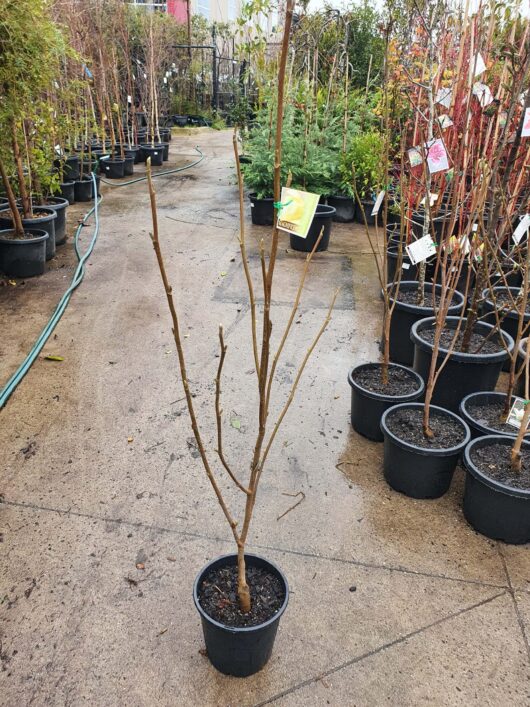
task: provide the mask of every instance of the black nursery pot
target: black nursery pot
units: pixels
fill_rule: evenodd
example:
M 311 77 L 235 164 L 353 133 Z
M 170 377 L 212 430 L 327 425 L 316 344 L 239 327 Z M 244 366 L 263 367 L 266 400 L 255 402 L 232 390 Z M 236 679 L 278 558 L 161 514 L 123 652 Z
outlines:
M 465 451 L 463 459 L 466 472 L 465 488 L 463 506 L 464 516 L 473 528 L 485 536 L 512 544 L 521 544 L 530 542 L 530 490 L 516 489 L 485 476 L 472 461 L 472 453 L 474 449 L 496 444 L 513 447 L 513 439 L 498 434 L 478 438 L 470 442 Z M 530 444 L 523 441 L 523 448 L 528 449 Z
M 362 208 L 356 203 L 355 218 L 357 222 L 364 225 L 366 219 L 367 225 L 375 225 L 378 216 L 372 216 L 372 211 L 376 202 L 372 200 L 361 199 Z M 363 216 L 363 211 L 364 213 L 364 219 Z
M 517 366 L 516 370 L 519 371 L 524 364 L 526 359 L 526 349 L 528 341 L 528 337 L 520 340 L 517 356 Z M 525 371 L 519 377 L 516 383 L 515 390 L 514 389 L 515 394 L 519 396 L 524 397 L 525 391 Z
M 134 164 L 136 164 L 140 162 L 139 156 L 140 157 L 141 150 L 140 146 L 130 146 L 132 147 L 127 147 L 124 151 L 125 158 L 133 156 Z
M 418 266 L 412 264 L 405 250 L 404 244 L 402 248 L 401 261 L 399 261 L 399 245 L 389 245 L 387 248 L 386 258 L 387 256 L 387 282 L 392 283 L 396 280 L 400 280 L 397 276 L 398 262 L 401 262 L 401 278 L 404 278 L 408 281 L 416 280 L 418 276 Z
M 135 159 L 134 155 L 129 155 L 131 156 L 125 156 L 124 161 L 124 176 L 132 176 L 134 173 L 134 165 Z
M 59 197 L 47 197 L 47 207 L 54 210 L 57 216 L 55 223 L 55 242 L 56 246 L 64 244 L 66 240 L 66 210 L 69 205 L 69 201 L 67 199 Z
M 439 498 L 448 491 L 458 461 L 471 435 L 467 424 L 450 411 L 431 405 L 431 410 L 447 416 L 458 422 L 465 431 L 465 438 L 461 443 L 449 448 L 423 448 L 400 439 L 389 430 L 387 420 L 401 408 L 417 408 L 423 410 L 423 403 L 405 403 L 389 408 L 384 414 L 381 420 L 381 427 L 384 438 L 384 475 L 387 482 L 393 489 L 410 497 L 420 499 Z
M 293 250 L 305 252 L 311 252 L 315 244 L 319 237 L 322 228 L 324 229 L 323 234 L 317 249 L 318 252 L 328 250 L 333 218 L 335 211 L 334 207 L 321 204 L 317 204 L 316 212 L 314 216 L 306 238 L 302 238 L 296 235 L 290 234 L 290 245 Z
M 246 677 L 256 673 L 263 668 L 271 656 L 279 622 L 288 604 L 289 590 L 286 578 L 277 566 L 261 557 L 251 554 L 244 554 L 247 566 L 260 567 L 279 578 L 284 588 L 284 601 L 278 612 L 267 621 L 256 626 L 239 628 L 226 626 L 214 620 L 204 611 L 199 602 L 199 588 L 205 576 L 212 570 L 218 567 L 237 564 L 237 554 L 231 554 L 217 558 L 206 565 L 197 576 L 193 588 L 193 597 L 195 605 L 200 615 L 208 658 L 214 667 L 222 673 L 239 677 Z
M 368 363 L 351 369 L 348 374 L 348 382 L 351 388 L 351 424 L 355 431 L 368 439 L 379 442 L 383 441 L 383 434 L 381 428 L 381 419 L 386 410 L 399 403 L 413 402 L 421 399 L 424 393 L 424 383 L 421 377 L 412 370 L 396 364 L 390 364 L 390 368 L 397 368 L 407 371 L 417 383 L 417 391 L 404 395 L 398 395 L 394 396 L 381 394 L 364 389 L 354 379 L 355 372 L 362 369 L 381 368 L 381 363 Z
M 92 177 L 83 177 L 83 180 L 77 180 L 74 184 L 75 202 L 87 202 L 92 199 L 93 187 Z
M 496 353 L 465 353 L 453 351 L 440 374 L 432 398 L 433 403 L 454 412 L 458 412 L 461 399 L 473 392 L 494 390 L 504 362 L 510 356 L 504 348 Z M 421 337 L 422 331 L 433 327 L 435 322 L 434 316 L 417 321 L 411 328 L 411 339 L 414 345 L 414 369 L 427 381 L 434 346 Z M 488 335 L 494 327 L 479 320 L 475 326 L 475 332 Z M 455 329 L 459 321 L 459 317 L 446 317 L 446 327 Z M 514 345 L 513 340 L 507 333 L 501 332 L 510 352 Z M 440 346 L 437 363 L 438 367 L 447 355 L 447 350 Z M 499 333 L 493 334 L 494 340 L 499 341 Z M 465 318 L 461 326 L 461 333 L 465 328 Z
M 73 204 L 75 201 L 75 197 L 74 182 L 73 181 L 69 182 L 65 182 L 61 183 L 60 182 L 58 195 L 68 201 L 69 204 Z
M 45 268 L 46 254 L 46 243 L 49 238 L 49 233 L 43 230 L 27 228 L 25 233 L 31 233 L 33 237 L 28 239 L 16 239 L 6 238 L 7 233 L 12 233 L 11 229 L 0 230 L 0 269 L 7 277 L 26 278 L 43 274 Z
M 79 178 L 80 170 L 80 160 L 78 155 L 68 155 L 64 161 L 58 159 L 54 161 L 54 166 L 59 169 L 60 169 L 62 165 L 63 172 L 63 177 L 65 181 L 74 181 Z
M 472 440 L 478 437 L 493 435 L 498 436 L 500 435 L 514 440 L 518 433 L 517 427 L 512 427 L 510 432 L 505 431 L 501 431 L 489 426 L 483 421 L 477 418 L 473 411 L 473 405 L 480 405 L 495 403 L 504 404 L 506 396 L 504 392 L 489 391 L 491 392 L 480 392 L 472 393 L 464 398 L 460 404 L 459 413 L 461 417 L 468 425 L 471 431 Z M 523 400 L 516 396 L 512 396 L 510 406 L 517 400 Z
M 154 147 L 146 144 L 141 144 L 141 150 L 144 156 L 144 160 L 147 160 L 147 158 L 151 158 L 151 166 L 162 166 L 164 157 L 163 148 L 159 146 Z
M 55 230 L 55 223 L 57 215 L 54 209 L 48 207 L 40 206 L 34 209 L 34 218 L 28 219 L 21 218 L 24 229 L 29 231 L 36 229 L 48 233 L 49 237 L 45 242 L 46 254 L 46 262 L 54 257 L 56 251 Z M 11 218 L 3 217 L 0 214 L 0 229 L 12 230 L 13 225 Z M 39 216 L 36 214 L 42 214 Z
M 250 193 L 249 197 L 251 204 L 251 220 L 254 225 L 272 226 L 274 221 L 274 201 L 273 197 L 268 197 L 260 199 L 257 198 L 256 193 Z
M 125 160 L 120 158 L 110 158 L 108 159 L 103 159 L 100 163 L 103 169 L 103 172 L 107 178 L 112 179 L 119 179 L 124 177 Z
M 169 159 L 169 142 L 164 140 L 163 142 L 159 143 L 163 150 L 163 161 L 168 161 Z
M 354 222 L 356 206 L 354 199 L 351 197 L 339 195 L 328 196 L 327 201 L 328 205 L 335 208 L 336 212 L 333 217 L 333 221 L 343 223 Z
M 410 331 L 414 323 L 428 316 L 433 313 L 433 308 L 404 302 L 396 300 L 390 324 L 390 337 L 389 344 L 391 361 L 405 365 L 412 365 L 414 357 L 414 346 L 411 340 Z M 448 310 L 449 316 L 457 316 L 462 310 L 464 306 L 464 297 L 460 292 L 456 291 L 453 298 L 453 303 Z M 407 281 L 400 281 L 399 292 L 416 292 L 419 284 L 417 281 Z M 425 283 L 424 292 L 432 294 L 434 286 L 436 294 L 441 294 L 442 290 L 441 284 L 435 286 L 431 283 Z M 395 287 L 389 283 L 386 288 L 390 291 Z
M 520 288 L 516 287 L 510 287 L 498 286 L 491 289 L 487 288 L 482 292 L 483 304 L 483 321 L 487 322 L 493 325 L 496 325 L 495 304 L 491 295 L 493 291 L 493 297 L 504 292 L 510 292 L 514 300 L 517 300 Z M 517 336 L 519 313 L 514 310 L 505 310 L 500 307 L 499 315 L 501 323 L 502 330 L 508 333 L 514 340 Z M 524 318 L 524 326 L 525 328 L 530 320 L 530 313 L 525 313 Z

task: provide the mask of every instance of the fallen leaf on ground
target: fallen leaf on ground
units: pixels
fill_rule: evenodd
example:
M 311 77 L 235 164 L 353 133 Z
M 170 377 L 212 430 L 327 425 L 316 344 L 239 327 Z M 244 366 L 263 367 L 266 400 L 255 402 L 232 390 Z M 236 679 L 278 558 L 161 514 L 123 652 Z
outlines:
M 45 360 L 56 361 L 60 361 L 58 362 L 64 361 L 64 357 L 56 355 L 47 355 L 43 358 L 45 358 Z
M 128 437 L 127 441 L 129 442 L 127 443 L 132 443 L 133 441 L 133 437 Z
M 143 563 L 136 563 L 136 569 L 141 570 L 145 570 L 145 564 Z

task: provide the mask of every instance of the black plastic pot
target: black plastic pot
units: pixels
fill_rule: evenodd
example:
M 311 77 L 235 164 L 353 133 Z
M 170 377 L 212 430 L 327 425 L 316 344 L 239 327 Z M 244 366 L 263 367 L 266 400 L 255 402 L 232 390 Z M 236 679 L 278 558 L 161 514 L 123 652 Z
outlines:
M 169 143 L 168 141 L 164 141 L 158 144 L 161 146 L 163 150 L 163 161 L 168 161 L 169 159 Z
M 171 141 L 171 129 L 169 128 L 161 128 L 160 131 L 160 135 L 161 139 L 163 142 L 167 142 Z
M 482 292 L 483 304 L 483 320 L 493 325 L 496 325 L 495 305 L 490 293 L 493 292 L 493 298 L 499 293 L 510 291 L 515 302 L 519 294 L 520 288 L 516 287 L 510 287 L 498 286 L 491 289 L 487 288 Z M 501 306 L 499 315 L 502 330 L 508 333 L 514 340 L 517 336 L 519 313 L 513 310 L 504 310 Z M 530 320 L 530 313 L 525 313 L 524 318 L 524 326 L 525 328 Z
M 250 164 L 253 162 L 252 161 L 251 157 L 246 155 L 240 154 L 238 157 L 239 163 L 242 164 Z
M 103 172 L 107 178 L 112 179 L 119 179 L 124 177 L 125 160 L 120 158 L 110 158 L 108 159 L 104 159 L 100 162 L 103 168 Z
M 496 402 L 504 404 L 506 396 L 505 393 L 493 391 L 491 392 L 479 392 L 473 393 L 467 396 L 461 401 L 459 411 L 460 416 L 468 425 L 471 431 L 472 439 L 479 437 L 491 435 L 499 435 L 513 439 L 517 437 L 518 429 L 514 427 L 510 428 L 514 431 L 502 432 L 488 426 L 476 418 L 472 411 L 473 405 L 486 404 Z M 517 400 L 523 400 L 516 396 L 512 396 L 510 406 Z
M 520 341 L 518 350 L 517 355 L 517 364 L 516 372 L 520 371 L 525 364 L 526 356 L 526 348 L 528 340 L 529 339 L 525 338 Z M 516 383 L 515 390 L 514 389 L 515 394 L 521 397 L 525 397 L 525 385 L 526 371 L 523 370 Z
M 499 253 L 500 265 L 500 271 L 491 274 L 490 281 L 492 286 L 505 286 L 505 281 L 509 287 L 521 287 L 523 278 L 522 277 L 522 272 L 518 258 L 513 258 L 508 251 L 501 249 Z
M 70 182 L 64 182 L 59 185 L 59 189 L 58 194 L 60 197 L 66 199 L 72 205 L 75 201 L 75 196 L 74 181 Z
M 16 239 L 6 238 L 5 234 L 13 232 L 9 229 L 0 230 L 0 269 L 7 277 L 26 278 L 40 275 L 44 272 L 46 257 L 46 243 L 49 238 L 49 233 L 43 230 L 29 228 L 25 231 L 30 233 L 35 237 L 28 239 Z
M 335 208 L 336 212 L 332 220 L 336 222 L 346 223 L 354 221 L 356 205 L 354 199 L 351 197 L 339 195 L 328 196 L 327 201 L 328 205 Z
M 56 246 L 64 244 L 66 240 L 66 210 L 69 204 L 68 200 L 60 197 L 49 197 L 46 199 L 48 207 L 54 210 L 57 215 L 55 222 L 55 242 Z
M 131 156 L 126 156 L 124 159 L 124 176 L 132 176 L 134 173 L 134 163 L 135 159 L 134 155 L 129 155 Z
M 77 180 L 74 184 L 75 202 L 89 202 L 92 198 L 93 186 L 92 177 L 85 177 L 81 180 Z
M 510 355 L 503 348 L 500 352 L 487 354 L 482 353 L 472 354 L 453 351 L 440 374 L 433 395 L 432 402 L 454 412 L 458 411 L 461 400 L 466 396 L 474 392 L 494 390 L 504 362 Z M 434 327 L 435 317 L 418 320 L 411 328 L 411 339 L 414 345 L 414 369 L 426 381 L 428 376 L 433 350 L 433 346 L 421 337 L 421 331 Z M 491 325 L 478 321 L 475 326 L 475 332 L 488 334 L 494 329 Z M 459 321 L 459 317 L 446 317 L 446 327 L 455 329 Z M 437 361 L 437 368 L 447 356 L 447 349 L 440 348 Z M 501 332 L 510 352 L 514 345 L 513 340 L 507 333 Z M 497 332 L 491 337 L 498 342 L 500 334 Z M 461 326 L 461 332 L 465 329 L 466 319 Z
M 311 224 L 306 238 L 302 238 L 296 235 L 290 234 L 290 247 L 294 250 L 305 252 L 311 252 L 315 244 L 319 237 L 322 228 L 324 229 L 323 234 L 317 249 L 318 252 L 325 251 L 328 249 L 332 225 L 333 217 L 335 213 L 334 207 L 321 204 L 317 204 L 316 211 Z
M 173 118 L 174 123 L 176 127 L 185 128 L 188 124 L 188 116 L 186 115 L 174 115 Z
M 34 208 L 33 212 L 35 217 L 30 219 L 26 219 L 22 218 L 22 223 L 25 230 L 32 230 L 36 229 L 40 231 L 44 231 L 48 233 L 49 237 L 46 241 L 46 262 L 54 257 L 56 251 L 55 232 L 55 222 L 57 218 L 56 212 L 51 208 L 43 206 L 39 206 Z M 4 217 L 0 216 L 0 229 L 5 230 L 11 230 L 13 226 L 11 218 Z M 36 214 L 42 214 L 39 216 Z
M 124 154 L 126 158 L 132 156 L 134 160 L 134 164 L 136 164 L 140 161 L 139 158 L 141 150 L 140 146 L 132 146 L 130 147 L 126 147 L 124 151 Z
M 258 199 L 255 193 L 250 193 L 249 197 L 251 204 L 251 220 L 254 225 L 258 225 L 269 226 L 273 225 L 274 219 L 274 197 Z
M 406 365 L 412 365 L 414 357 L 414 346 L 411 340 L 410 331 L 414 323 L 433 314 L 433 308 L 398 301 L 395 304 L 390 325 L 390 359 L 394 362 Z M 456 291 L 453 299 L 454 303 L 448 310 L 449 316 L 457 316 L 463 309 L 465 302 L 463 295 Z M 399 284 L 399 292 L 417 291 L 419 282 L 405 280 Z M 433 283 L 425 283 L 425 293 L 433 293 Z M 442 290 L 441 285 L 436 285 L 436 293 L 440 294 Z M 390 284 L 386 288 L 391 291 L 394 285 Z
M 141 150 L 144 156 L 144 160 L 150 157 L 151 159 L 151 166 L 162 166 L 164 156 L 162 147 L 158 146 L 152 147 L 151 145 L 143 144 L 141 146 Z
M 83 169 L 82 168 L 83 174 L 83 178 L 93 172 L 97 172 L 98 168 L 98 159 L 94 159 L 90 161 L 83 161 L 82 165 Z
M 68 155 L 64 161 L 59 159 L 54 161 L 54 166 L 58 169 L 62 168 L 63 179 L 66 181 L 74 181 L 79 178 L 80 170 L 80 160 L 78 155 Z
M 439 213 L 432 219 L 432 223 L 429 224 L 429 232 L 431 235 L 434 229 L 435 238 L 441 243 L 441 238 L 452 235 L 447 233 L 447 227 L 445 224 L 450 220 L 451 215 L 441 208 Z M 421 238 L 423 235 L 424 219 L 425 215 L 423 210 L 413 212 L 412 217 L 412 228 L 416 234 L 416 238 Z
M 491 435 L 475 439 L 467 445 L 463 458 L 466 476 L 463 506 L 464 516 L 473 528 L 485 536 L 512 544 L 521 544 L 530 542 L 530 490 L 516 489 L 487 477 L 476 467 L 471 458 L 473 449 L 495 444 L 513 446 L 513 439 L 500 435 Z M 523 441 L 523 448 L 528 449 L 530 444 Z
M 278 577 L 284 587 L 285 597 L 280 610 L 266 622 L 253 627 L 238 628 L 226 626 L 214 620 L 204 611 L 199 602 L 199 588 L 205 576 L 216 567 L 237 565 L 237 555 L 229 554 L 218 558 L 208 563 L 197 576 L 193 588 L 193 597 L 195 605 L 200 615 L 208 658 L 214 667 L 222 673 L 239 677 L 246 677 L 254 674 L 263 668 L 271 656 L 279 622 L 288 604 L 289 592 L 287 580 L 279 568 L 265 559 L 253 554 L 244 554 L 247 566 L 260 567 Z
M 399 246 L 395 245 L 389 245 L 387 248 L 387 282 L 392 283 L 401 279 L 397 276 L 397 270 L 399 259 Z M 409 281 L 416 280 L 418 276 L 418 266 L 412 264 L 405 250 L 405 246 L 403 244 L 401 258 L 401 277 Z
M 378 216 L 372 216 L 372 211 L 376 202 L 372 200 L 367 200 L 363 199 L 361 201 L 362 207 L 362 211 L 358 203 L 356 204 L 355 219 L 358 223 L 364 224 L 365 223 L 364 219 L 366 220 L 367 225 L 375 225 Z M 364 213 L 364 218 L 363 217 L 363 211 Z
M 423 499 L 438 498 L 445 494 L 450 486 L 453 474 L 461 454 L 470 439 L 471 435 L 469 428 L 466 423 L 453 413 L 431 404 L 431 411 L 441 413 L 459 422 L 465 431 L 465 438 L 461 443 L 450 448 L 422 448 L 404 441 L 392 433 L 388 427 L 387 421 L 397 410 L 405 408 L 414 408 L 423 409 L 423 403 L 404 403 L 390 408 L 385 412 L 381 420 L 381 427 L 384 438 L 384 475 L 387 482 L 393 489 L 413 498 Z
M 399 403 L 414 402 L 420 400 L 424 393 L 424 383 L 422 378 L 412 370 L 396 364 L 390 364 L 391 368 L 406 369 L 417 382 L 418 388 L 416 392 L 405 395 L 394 396 L 378 394 L 362 388 L 354 379 L 355 372 L 361 369 L 374 368 L 381 368 L 381 363 L 368 363 L 352 368 L 348 374 L 348 382 L 351 388 L 351 424 L 355 431 L 367 438 L 379 442 L 383 441 L 383 434 L 381 428 L 381 417 L 386 410 Z

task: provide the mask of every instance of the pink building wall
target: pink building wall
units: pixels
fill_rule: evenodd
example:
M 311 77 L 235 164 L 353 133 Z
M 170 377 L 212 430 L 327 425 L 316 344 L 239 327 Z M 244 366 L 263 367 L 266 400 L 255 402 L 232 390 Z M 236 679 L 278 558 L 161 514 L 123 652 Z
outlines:
M 187 5 L 186 0 L 167 0 L 167 13 L 173 15 L 179 22 L 186 23 L 187 21 Z

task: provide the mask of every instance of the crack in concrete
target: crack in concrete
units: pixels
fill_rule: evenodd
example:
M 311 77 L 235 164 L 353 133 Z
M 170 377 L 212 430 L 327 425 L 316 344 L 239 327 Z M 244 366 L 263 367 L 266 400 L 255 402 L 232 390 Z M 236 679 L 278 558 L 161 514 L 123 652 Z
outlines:
M 446 575 L 415 570 L 403 567 L 366 562 L 297 550 L 255 543 L 251 543 L 249 547 L 254 549 L 267 550 L 303 557 L 333 562 L 340 564 L 347 564 L 364 568 L 395 572 L 415 576 L 474 585 L 490 588 L 501 589 L 509 592 L 509 585 L 498 584 L 479 580 L 454 577 Z M 3 497 L 0 501 L 0 505 L 22 508 L 35 511 L 53 513 L 109 523 L 147 530 L 153 530 L 158 532 L 177 535 L 215 542 L 231 543 L 233 539 L 229 537 L 225 538 L 203 534 L 188 530 L 182 530 L 136 521 L 121 519 L 115 519 L 74 510 L 42 506 L 34 504 L 10 500 Z
M 497 542 L 497 548 L 505 573 L 508 585 L 507 590 L 511 596 L 517 620 L 525 646 L 529 663 L 530 663 L 530 644 L 525 625 L 516 596 L 516 591 L 513 586 L 505 557 L 499 542 Z
M 506 591 L 504 591 L 447 616 L 439 619 L 370 651 L 364 653 L 349 660 L 320 673 L 316 676 L 307 679 L 265 700 L 253 705 L 253 707 L 262 707 L 273 703 L 280 699 L 320 680 L 336 673 L 395 646 L 399 645 L 420 634 L 428 630 L 483 606 L 506 594 Z

